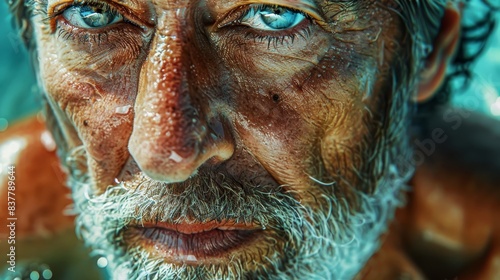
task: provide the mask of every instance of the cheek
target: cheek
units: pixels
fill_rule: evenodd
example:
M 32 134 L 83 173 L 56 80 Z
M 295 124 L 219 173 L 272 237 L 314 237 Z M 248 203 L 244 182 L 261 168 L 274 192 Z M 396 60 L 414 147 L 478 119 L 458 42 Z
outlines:
M 326 53 L 314 64 L 297 60 L 295 65 L 300 71 L 289 71 L 290 67 L 279 66 L 284 72 L 277 73 L 261 69 L 253 71 L 248 70 L 259 63 L 247 64 L 243 63 L 230 74 L 234 77 L 231 96 L 238 96 L 233 99 L 231 108 L 236 132 L 243 144 L 280 183 L 301 186 L 310 186 L 311 182 L 308 175 L 315 176 L 327 167 L 331 175 L 361 164 L 352 160 L 359 144 L 367 133 L 364 121 L 365 105 L 363 101 L 365 84 L 361 82 L 365 77 L 373 82 L 377 68 L 367 66 L 374 60 L 354 55 L 354 50 L 335 52 L 335 48 L 324 47 Z M 271 65 L 277 65 L 286 60 L 277 60 Z M 342 56 L 350 52 L 350 61 Z M 254 60 L 261 60 L 257 55 Z M 242 69 L 241 65 L 249 67 Z
M 310 139 L 314 139 L 314 135 L 315 131 L 304 122 L 296 111 L 279 107 L 275 105 L 273 101 L 263 97 L 261 100 L 250 103 L 243 107 L 233 114 L 235 135 L 241 143 L 243 147 L 252 154 L 277 181 L 282 184 L 293 184 L 302 185 L 302 175 L 309 172 L 309 164 L 313 143 L 310 143 Z
M 111 48 L 106 59 L 98 49 L 104 46 L 92 46 L 87 43 L 64 39 L 54 34 L 46 34 L 37 29 L 40 73 L 49 102 L 57 116 L 60 128 L 65 135 L 77 135 L 93 160 L 105 163 L 109 165 L 117 165 L 128 157 L 127 150 L 127 141 L 132 129 L 134 100 L 137 90 L 138 71 L 141 59 L 138 51 L 133 49 L 121 48 L 121 52 Z M 92 48 L 97 53 L 91 55 L 88 48 Z M 123 59 L 130 56 L 134 59 Z
M 298 36 L 294 39 L 287 37 L 282 38 L 256 39 L 252 40 L 246 36 L 236 35 L 228 36 L 229 39 L 222 40 L 222 43 L 216 45 L 217 52 L 227 54 L 222 57 L 224 63 L 228 69 L 234 69 L 236 74 L 244 79 L 253 78 L 259 80 L 265 80 L 274 83 L 286 83 L 293 76 L 306 71 L 310 68 L 318 64 L 319 60 L 323 57 L 330 44 L 330 38 L 321 32 L 310 31 L 311 35 L 307 37 L 302 37 Z
M 135 98 L 137 78 L 145 54 L 142 50 L 147 47 L 147 37 L 136 28 L 124 23 L 120 28 L 115 27 L 110 30 L 100 31 L 97 35 L 90 32 L 84 32 L 67 24 L 64 20 L 60 20 L 54 32 L 47 30 L 38 18 L 34 18 L 36 31 L 40 71 L 41 77 L 49 95 L 60 104 L 63 109 L 69 103 L 80 103 L 102 99 L 106 95 L 112 95 L 114 99 L 127 99 L 131 100 Z
M 318 166 L 317 159 L 319 148 L 319 138 L 325 127 L 318 125 L 326 112 L 321 108 L 319 100 L 307 95 L 307 93 L 289 85 L 248 80 L 244 83 L 237 82 L 232 87 L 233 94 L 239 98 L 233 98 L 229 115 L 234 127 L 235 133 L 242 146 L 252 154 L 279 183 L 284 184 L 304 187 L 310 184 L 307 174 L 314 174 Z
M 126 23 L 120 23 L 110 28 L 93 32 L 80 29 L 71 26 L 62 18 L 57 25 L 56 31 L 50 37 L 51 42 L 56 46 L 57 55 L 60 59 L 62 66 L 73 72 L 80 72 L 84 74 L 96 77 L 112 79 L 114 74 L 122 71 L 131 64 L 138 66 L 144 57 L 145 53 L 141 51 L 147 48 L 151 34 L 145 33 L 139 28 Z

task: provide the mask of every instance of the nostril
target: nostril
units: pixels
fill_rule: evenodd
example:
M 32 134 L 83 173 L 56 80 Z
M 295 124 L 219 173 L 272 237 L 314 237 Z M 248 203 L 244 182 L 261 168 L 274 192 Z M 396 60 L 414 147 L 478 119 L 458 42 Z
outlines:
M 187 179 L 192 175 L 195 174 L 198 167 L 198 164 L 195 157 L 185 158 L 175 151 L 171 151 L 169 157 L 164 157 L 156 155 L 143 155 L 145 156 L 131 154 L 142 172 L 152 179 L 159 181 L 170 183 L 183 181 Z
M 211 132 L 212 138 L 224 138 L 225 133 L 224 132 L 224 127 L 222 122 L 218 120 L 214 119 L 209 123 L 209 128 L 211 129 L 212 133 Z
M 203 146 L 199 146 L 203 143 L 196 143 L 188 149 L 166 149 L 156 145 L 147 145 L 144 141 L 140 147 L 130 145 L 130 153 L 140 170 L 151 179 L 168 183 L 181 182 L 186 180 L 197 173 L 198 168 L 204 164 L 215 165 L 225 161 L 232 157 L 234 150 L 234 145 L 230 142 L 221 141 L 217 142 L 206 141 Z M 157 142 L 150 143 L 147 144 L 153 144 Z

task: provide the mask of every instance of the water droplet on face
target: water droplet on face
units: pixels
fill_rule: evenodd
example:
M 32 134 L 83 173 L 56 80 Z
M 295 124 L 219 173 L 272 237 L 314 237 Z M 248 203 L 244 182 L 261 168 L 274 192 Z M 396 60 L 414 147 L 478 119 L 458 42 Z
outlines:
M 197 258 L 193 255 L 188 255 L 186 258 L 187 261 L 197 261 Z
M 161 122 L 161 116 L 160 114 L 156 114 L 153 118 L 153 120 L 152 118 L 153 122 L 157 123 L 157 124 Z
M 186 8 L 178 8 L 176 12 L 177 17 L 178 16 L 182 16 L 181 15 L 185 14 L 186 10 Z
M 124 106 L 118 107 L 115 109 L 115 113 L 118 114 L 124 115 L 129 113 L 130 110 L 132 106 L 131 105 L 128 105 Z
M 184 159 L 181 156 L 174 151 L 172 151 L 170 157 L 169 155 L 169 159 L 172 159 L 173 161 L 178 163 L 182 161 Z

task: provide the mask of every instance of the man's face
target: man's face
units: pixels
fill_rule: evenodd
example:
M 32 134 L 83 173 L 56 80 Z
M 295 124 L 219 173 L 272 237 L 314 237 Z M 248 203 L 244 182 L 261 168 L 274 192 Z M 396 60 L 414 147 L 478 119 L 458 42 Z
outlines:
M 286 1 L 159 0 L 85 1 L 48 0 L 47 4 L 39 3 L 34 22 L 41 78 L 48 102 L 47 115 L 62 154 L 68 157 L 76 206 L 81 213 L 79 221 L 85 241 L 109 259 L 112 273 L 140 277 L 150 274 L 158 276 L 266 278 L 320 274 L 338 277 L 352 276 L 377 246 L 376 242 L 396 204 L 402 176 L 388 164 L 398 154 L 405 154 L 405 131 L 398 130 L 401 139 L 393 138 L 396 127 L 405 123 L 407 115 L 394 116 L 393 79 L 396 59 L 404 46 L 400 20 L 391 1 Z

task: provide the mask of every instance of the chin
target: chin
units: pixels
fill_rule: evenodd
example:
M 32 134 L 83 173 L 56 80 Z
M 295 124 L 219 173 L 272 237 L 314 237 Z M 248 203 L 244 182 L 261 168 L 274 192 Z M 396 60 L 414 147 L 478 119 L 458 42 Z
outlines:
M 357 208 L 345 198 L 326 193 L 315 197 L 315 205 L 304 204 L 290 191 L 277 184 L 267 181 L 257 185 L 203 172 L 183 183 L 169 184 L 156 182 L 141 173 L 134 178 L 109 187 L 103 194 L 97 194 L 90 180 L 84 176 L 69 176 L 77 215 L 77 232 L 94 254 L 108 258 L 107 271 L 112 279 L 349 279 L 354 277 L 378 248 L 380 235 L 384 233 L 397 207 L 403 205 L 403 191 L 412 172 L 402 172 L 395 166 L 389 165 L 384 176 L 378 181 L 374 193 L 368 194 L 354 190 L 350 197 L 355 197 Z M 85 174 L 74 171 L 70 174 Z M 222 181 L 216 178 L 227 178 Z

